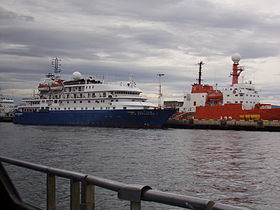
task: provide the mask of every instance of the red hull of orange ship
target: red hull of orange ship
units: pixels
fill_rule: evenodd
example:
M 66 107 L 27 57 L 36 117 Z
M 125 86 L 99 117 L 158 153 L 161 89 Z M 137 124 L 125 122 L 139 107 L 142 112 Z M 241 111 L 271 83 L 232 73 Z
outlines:
M 225 119 L 246 120 L 280 120 L 280 108 L 257 108 L 257 107 L 251 110 L 243 110 L 242 108 L 242 104 L 224 104 L 226 105 L 216 106 L 202 106 L 196 107 L 195 119 Z

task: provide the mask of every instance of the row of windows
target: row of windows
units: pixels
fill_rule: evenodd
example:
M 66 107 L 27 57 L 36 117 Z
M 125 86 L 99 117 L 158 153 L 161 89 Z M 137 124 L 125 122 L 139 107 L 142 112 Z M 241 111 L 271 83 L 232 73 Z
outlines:
M 69 108 L 71 107 L 66 108 L 66 106 L 64 109 L 60 108 L 52 108 L 49 110 L 94 110 L 98 109 L 98 108 L 92 107 L 83 107 L 75 108 L 77 107 Z M 100 107 L 99 106 L 99 110 L 104 110 L 102 109 L 107 110 L 113 109 L 114 110 L 117 108 L 115 107 Z M 127 107 L 123 107 L 123 109 L 127 109 Z
M 255 104 L 255 102 L 249 101 L 245 101 L 245 103 Z M 237 102 L 239 101 L 235 101 L 235 103 L 243 103 L 243 101 Z M 233 102 L 227 101 L 227 103 L 231 103 Z
M 105 93 L 107 92 L 91 93 L 76 93 L 72 94 L 66 93 L 62 96 L 63 95 L 54 95 L 46 97 L 47 96 L 41 96 L 42 99 L 48 99 L 46 98 L 53 99 L 70 98 L 89 98 L 102 97 L 106 97 L 111 98 L 113 97 L 113 93 L 116 94 L 136 95 L 140 95 L 136 92 L 122 91 L 115 91 L 117 92 Z
M 77 91 L 81 91 L 85 88 L 82 89 L 82 87 L 70 87 L 66 88 L 66 91 L 70 91 L 68 92 L 74 91 L 72 92 Z
M 98 103 L 105 103 L 105 100 L 97 100 L 93 101 L 93 102 Z M 87 103 L 91 103 L 92 101 L 88 100 Z M 66 103 L 69 103 L 71 101 L 66 101 Z M 73 101 L 73 103 L 77 103 L 77 101 Z M 79 101 L 79 103 L 83 103 L 83 101 Z M 116 102 L 118 102 L 118 100 L 115 100 Z M 110 101 L 113 102 L 114 100 L 112 100 Z M 62 101 L 59 102 L 62 103 Z M 84 101 L 85 103 L 87 102 L 85 101 Z
M 106 103 L 104 102 L 106 101 L 105 100 L 93 100 L 81 101 L 83 100 L 78 101 L 74 100 L 73 103 Z M 53 103 L 58 103 L 62 104 L 64 102 L 62 101 L 54 100 Z M 31 102 L 31 106 L 33 104 L 40 104 L 40 102 L 38 101 L 34 102 Z M 115 100 L 111 99 L 110 102 L 114 102 L 114 101 L 116 102 L 120 101 L 117 99 Z M 64 101 L 68 104 L 72 101 Z M 133 98 L 131 101 L 135 101 Z M 43 104 L 45 101 L 42 101 Z M 110 101 L 109 100 L 107 101 L 106 102 L 108 102 Z M 144 102 L 144 100 L 141 101 Z
M 82 107 L 78 108 L 74 107 L 72 108 L 68 107 L 68 108 L 65 107 L 64 109 L 60 108 L 52 108 L 49 110 L 94 110 L 98 109 L 94 107 Z M 26 112 L 37 112 L 40 110 L 37 108 L 29 108 L 27 109 L 28 108 L 24 109 L 21 111 Z M 112 109 L 114 110 L 117 108 L 115 107 L 99 107 L 99 110 L 108 110 Z M 127 107 L 123 107 L 123 109 L 127 109 Z M 43 107 L 42 109 L 44 109 Z
M 246 96 L 255 97 L 260 97 L 257 95 L 250 95 L 246 94 Z M 241 96 L 245 95 L 243 94 L 245 93 L 241 93 L 239 94 Z M 237 93 L 236 95 L 235 93 L 236 98 L 238 95 Z M 227 97 L 230 97 L 230 95 L 227 95 Z
M 31 108 L 27 109 L 22 109 L 23 112 L 35 112 L 39 109 L 34 108 Z
M 92 98 L 96 97 L 97 94 L 93 93 L 81 93 L 79 94 L 73 94 L 69 95 L 71 94 L 66 94 L 64 97 L 64 98 L 68 97 L 66 98 L 78 98 L 89 97 L 87 98 L 94 97 Z M 98 96 L 101 97 L 107 97 L 107 96 L 105 92 L 103 93 L 99 93 Z
M 112 91 L 109 93 L 114 94 L 133 94 L 138 95 L 138 92 L 130 91 Z M 75 88 L 74 86 L 71 90 L 71 87 L 68 88 L 66 88 L 66 91 L 71 92 L 80 91 L 84 91 L 84 88 L 80 87 Z M 87 88 L 87 85 L 85 89 L 92 89 L 95 87 L 93 86 L 88 86 Z M 105 92 L 102 94 L 106 94 Z
M 244 90 L 245 89 L 251 91 L 255 90 L 252 88 L 240 88 L 240 90 Z M 229 88 L 229 90 L 232 90 L 237 91 L 239 89 L 237 88 Z M 228 88 L 225 88 L 225 90 L 228 90 Z

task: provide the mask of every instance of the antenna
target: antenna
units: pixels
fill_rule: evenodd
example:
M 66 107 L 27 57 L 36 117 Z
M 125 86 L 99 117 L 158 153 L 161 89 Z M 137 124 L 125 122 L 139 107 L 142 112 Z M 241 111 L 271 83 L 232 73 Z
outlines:
M 61 60 L 62 59 L 60 59 L 56 57 L 57 58 L 52 59 L 52 66 L 55 74 L 57 74 L 61 72 L 62 71 L 61 68 L 61 62 L 60 64 Z
M 161 77 L 165 75 L 163 73 L 160 73 L 156 75 L 159 77 L 159 90 L 158 103 L 158 107 L 161 108 L 162 100 L 161 102 L 162 97 L 161 82 Z
M 129 75 L 129 81 L 132 82 L 134 81 L 134 76 L 131 72 Z
M 196 80 L 198 80 L 198 84 L 201 85 L 202 78 L 201 80 L 202 72 L 202 65 L 204 65 L 203 61 L 201 61 L 198 63 L 196 64 L 199 65 L 199 78 Z
M 129 75 L 129 79 L 130 87 L 135 87 L 136 85 L 136 83 L 134 81 L 134 76 L 131 72 Z

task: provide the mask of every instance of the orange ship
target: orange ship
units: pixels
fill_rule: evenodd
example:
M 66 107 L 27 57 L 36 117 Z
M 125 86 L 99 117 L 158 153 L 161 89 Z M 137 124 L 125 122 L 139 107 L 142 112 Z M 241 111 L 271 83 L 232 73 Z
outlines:
M 220 119 L 251 120 L 280 120 L 280 107 L 269 104 L 260 104 L 259 95 L 251 81 L 239 83 L 238 79 L 241 73 L 244 69 L 239 66 L 240 57 L 239 53 L 232 56 L 233 66 L 231 74 L 233 83 L 222 92 L 220 90 L 216 90 L 211 86 L 201 84 L 201 70 L 202 62 L 199 63 L 199 75 L 198 84 L 193 84 L 191 93 L 184 96 L 184 103 L 175 117 L 178 119 L 186 118 L 203 119 Z

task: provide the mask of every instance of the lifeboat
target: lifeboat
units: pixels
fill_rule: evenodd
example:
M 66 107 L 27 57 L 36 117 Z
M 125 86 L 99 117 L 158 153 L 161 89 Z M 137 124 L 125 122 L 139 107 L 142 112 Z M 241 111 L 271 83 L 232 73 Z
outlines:
M 38 89 L 40 91 L 49 91 L 49 85 L 47 84 L 39 84 Z

